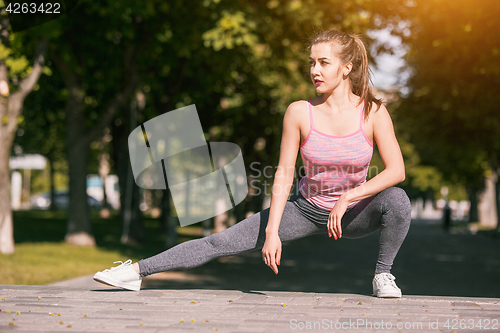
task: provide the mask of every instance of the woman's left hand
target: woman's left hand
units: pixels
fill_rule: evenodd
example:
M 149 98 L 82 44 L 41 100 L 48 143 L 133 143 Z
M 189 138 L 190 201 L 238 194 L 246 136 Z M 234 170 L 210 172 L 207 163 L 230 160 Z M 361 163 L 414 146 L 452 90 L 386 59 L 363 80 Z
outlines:
M 342 195 L 340 197 L 333 208 L 329 215 L 327 226 L 329 237 L 334 236 L 335 240 L 339 239 L 342 235 L 341 222 L 342 218 L 346 211 L 348 206 L 348 203 Z

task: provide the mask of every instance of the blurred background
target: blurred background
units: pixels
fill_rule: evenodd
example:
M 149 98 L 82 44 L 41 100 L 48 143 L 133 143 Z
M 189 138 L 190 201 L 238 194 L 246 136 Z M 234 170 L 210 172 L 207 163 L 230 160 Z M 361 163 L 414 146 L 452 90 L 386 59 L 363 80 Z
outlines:
M 288 105 L 295 100 L 306 100 L 316 96 L 308 74 L 308 40 L 322 29 L 338 29 L 361 35 L 369 51 L 375 93 L 384 100 L 392 116 L 406 165 L 406 179 L 401 185 L 412 199 L 412 217 L 440 237 L 463 236 L 498 240 L 500 153 L 500 2 L 496 0 L 265 0 L 138 1 L 126 0 L 83 1 L 62 17 L 26 30 L 12 32 L 4 2 L 0 0 L 0 121 L 0 283 L 41 284 L 100 271 L 114 261 L 127 256 L 136 260 L 159 252 L 184 241 L 218 232 L 269 206 L 272 179 L 279 157 L 283 115 Z M 227 141 L 240 145 L 247 170 L 249 193 L 245 201 L 230 211 L 194 225 L 180 228 L 169 190 L 143 190 L 134 184 L 126 141 L 131 130 L 160 114 L 195 103 L 207 141 Z M 500 269 L 497 242 L 488 249 L 487 273 L 498 276 Z M 384 167 L 376 151 L 368 177 L 374 177 Z M 303 174 L 301 157 L 297 158 L 297 182 Z M 430 251 L 439 251 L 432 247 L 443 243 L 441 237 L 426 247 Z M 461 261 L 456 255 L 435 263 Z M 479 251 L 471 260 L 484 255 Z

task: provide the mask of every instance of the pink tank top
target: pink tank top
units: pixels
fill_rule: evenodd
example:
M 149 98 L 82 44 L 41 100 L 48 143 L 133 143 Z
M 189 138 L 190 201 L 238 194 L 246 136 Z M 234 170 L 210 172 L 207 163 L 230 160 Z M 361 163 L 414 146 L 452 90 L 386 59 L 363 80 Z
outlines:
M 363 114 L 364 100 L 360 106 L 360 126 L 358 130 L 351 134 L 344 136 L 334 136 L 325 134 L 314 129 L 311 104 L 308 100 L 308 109 L 310 120 L 310 130 L 305 142 L 299 147 L 306 175 L 299 181 L 299 189 L 304 198 L 317 207 L 324 210 L 331 211 L 341 194 L 366 182 L 367 171 L 373 154 L 373 146 L 368 139 L 363 129 Z M 358 202 L 353 202 L 348 206 L 351 207 Z

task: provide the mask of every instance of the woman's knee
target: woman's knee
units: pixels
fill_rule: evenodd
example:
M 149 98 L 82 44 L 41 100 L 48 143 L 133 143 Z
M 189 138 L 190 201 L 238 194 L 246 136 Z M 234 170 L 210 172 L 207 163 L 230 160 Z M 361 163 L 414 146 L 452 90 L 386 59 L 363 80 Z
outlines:
M 401 188 L 397 187 L 389 187 L 381 192 L 382 205 L 389 211 L 398 212 L 402 215 L 409 218 L 411 215 L 411 203 L 408 196 L 405 191 Z
M 231 232 L 227 232 L 229 231 L 229 229 L 225 229 L 225 230 L 215 233 L 203 238 L 204 241 L 212 247 L 215 248 L 225 248 L 230 247 L 231 244 L 235 242 L 234 237 L 231 236 Z
M 236 251 L 240 249 L 246 249 L 251 246 L 252 242 L 255 242 L 258 237 L 259 231 L 262 227 L 260 225 L 260 219 L 259 212 L 222 231 L 203 238 L 204 241 L 213 248 L 222 249 L 229 251 Z

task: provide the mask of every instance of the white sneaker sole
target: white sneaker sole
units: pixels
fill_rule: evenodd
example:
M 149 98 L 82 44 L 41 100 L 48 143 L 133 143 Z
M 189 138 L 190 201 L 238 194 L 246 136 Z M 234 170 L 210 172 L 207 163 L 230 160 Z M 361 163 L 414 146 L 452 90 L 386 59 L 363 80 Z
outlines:
M 121 288 L 127 290 L 136 291 L 140 290 L 140 285 L 141 287 L 142 280 L 139 280 L 127 283 L 104 276 L 99 272 L 94 275 L 93 279 L 98 282 L 108 285 Z
M 371 294 L 374 296 L 382 298 L 400 298 L 402 297 L 402 293 L 397 291 L 381 292 L 380 291 L 376 294 Z

